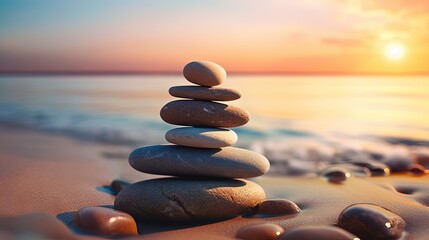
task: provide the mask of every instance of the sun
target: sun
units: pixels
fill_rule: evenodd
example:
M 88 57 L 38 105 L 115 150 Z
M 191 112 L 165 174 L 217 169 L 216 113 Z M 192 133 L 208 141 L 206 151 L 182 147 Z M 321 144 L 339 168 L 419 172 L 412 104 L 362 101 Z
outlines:
M 394 42 L 396 43 L 390 43 L 387 45 L 386 46 L 384 50 L 385 56 L 390 60 L 394 61 L 398 61 L 404 58 L 405 54 L 406 54 L 406 50 L 405 46 L 401 43 L 400 43 Z

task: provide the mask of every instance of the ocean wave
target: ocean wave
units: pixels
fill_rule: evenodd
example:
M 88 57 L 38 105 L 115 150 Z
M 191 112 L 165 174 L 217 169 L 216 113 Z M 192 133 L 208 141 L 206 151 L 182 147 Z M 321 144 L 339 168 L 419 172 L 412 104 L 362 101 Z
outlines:
M 412 163 L 418 156 L 424 156 L 423 159 L 429 158 L 429 142 L 404 138 L 372 136 L 355 136 L 340 134 L 322 135 L 307 131 L 286 128 L 258 129 L 247 127 L 240 127 L 234 129 L 240 137 L 238 146 L 250 149 L 265 155 L 272 163 L 271 174 L 292 175 L 300 175 L 313 174 L 333 164 L 348 163 L 358 160 L 366 160 L 384 162 L 390 159 L 401 159 Z M 34 130 L 52 134 L 57 134 L 80 140 L 97 142 L 103 144 L 117 145 L 133 147 L 144 145 L 160 144 L 165 143 L 164 133 L 173 127 L 157 119 L 132 117 L 128 116 L 66 111 L 57 111 L 38 109 L 31 109 L 27 107 L 0 106 L 0 124 L 4 126 Z M 114 153 L 108 153 L 105 158 L 124 158 Z

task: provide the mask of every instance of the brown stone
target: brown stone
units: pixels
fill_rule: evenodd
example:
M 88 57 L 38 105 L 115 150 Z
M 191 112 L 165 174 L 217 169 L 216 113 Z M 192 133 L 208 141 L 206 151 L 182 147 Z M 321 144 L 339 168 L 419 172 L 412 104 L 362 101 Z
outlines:
M 276 224 L 268 223 L 264 223 L 266 224 L 261 224 L 249 225 L 241 228 L 238 232 L 236 236 L 236 238 L 242 239 L 245 240 L 273 240 L 277 238 L 282 234 L 284 233 L 284 229 L 280 226 Z
M 124 212 L 102 207 L 86 207 L 79 210 L 76 214 L 73 223 L 77 226 L 87 231 L 98 234 L 105 235 L 137 235 L 138 233 L 136 223 L 132 216 Z
M 206 101 L 188 100 L 177 100 L 168 103 L 162 108 L 160 114 L 162 119 L 166 122 L 171 124 L 188 126 L 209 127 L 223 127 L 228 128 L 241 126 L 245 124 L 250 120 L 250 116 L 248 112 L 241 108 L 224 104 Z
M 197 100 L 220 101 L 231 101 L 239 99 L 241 97 L 241 93 L 239 91 L 232 89 L 216 87 L 191 86 L 190 86 L 175 86 L 168 89 L 171 96 L 182 98 L 188 98 Z
M 168 142 L 179 145 L 184 146 L 194 147 L 201 148 L 219 148 L 231 146 L 237 142 L 238 138 L 237 134 L 232 130 L 228 129 L 212 128 L 188 127 L 179 127 L 181 128 L 176 128 L 169 131 L 165 134 L 165 138 Z
M 341 212 L 338 221 L 338 226 L 354 234 L 363 239 L 397 239 L 403 234 L 406 223 L 400 216 L 386 209 L 376 205 L 370 204 L 356 204 L 348 207 Z
M 263 189 L 257 184 L 247 180 L 237 179 L 201 179 L 171 178 L 162 178 L 143 181 L 133 184 L 121 191 L 117 196 L 114 203 L 115 209 L 127 212 L 137 219 L 148 220 L 173 221 L 186 221 L 207 220 L 224 219 L 234 217 L 242 214 L 255 206 L 265 200 L 265 194 Z
M 412 163 L 414 164 L 410 164 L 407 168 L 407 171 L 412 174 L 417 176 L 421 175 L 425 175 L 427 171 L 425 167 L 423 165 L 416 163 Z
M 219 85 L 225 80 L 227 75 L 225 70 L 219 65 L 215 63 L 208 61 L 194 61 L 189 63 L 184 67 L 183 72 L 184 77 L 189 81 L 196 84 L 209 87 Z
M 277 198 L 273 199 L 269 199 L 259 204 L 255 209 L 255 214 L 260 215 L 267 215 L 265 216 L 274 215 L 282 215 L 295 214 L 300 212 L 301 210 L 295 203 L 287 199 Z

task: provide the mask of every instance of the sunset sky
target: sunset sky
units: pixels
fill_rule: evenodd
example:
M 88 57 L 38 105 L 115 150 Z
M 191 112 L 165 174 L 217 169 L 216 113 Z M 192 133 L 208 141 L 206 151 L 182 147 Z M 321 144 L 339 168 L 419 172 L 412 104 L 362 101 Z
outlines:
M 179 1 L 157 1 L 71 0 L 67 1 L 49 0 L 0 0 L 0 71 L 45 70 L 88 71 L 180 71 L 188 61 L 196 59 L 210 60 L 219 63 L 229 71 L 257 72 L 350 73 L 416 73 L 429 72 L 429 0 L 279 0 L 267 1 L 245 0 Z

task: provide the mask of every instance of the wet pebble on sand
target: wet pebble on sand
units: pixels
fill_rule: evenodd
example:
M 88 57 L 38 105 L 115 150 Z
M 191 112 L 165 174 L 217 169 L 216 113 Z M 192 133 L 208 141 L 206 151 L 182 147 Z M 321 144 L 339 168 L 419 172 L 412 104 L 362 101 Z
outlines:
M 268 223 L 264 223 L 266 224 L 261 224 L 249 225 L 241 228 L 238 232 L 236 236 L 236 238 L 246 240 L 270 240 L 277 239 L 280 235 L 284 233 L 284 229 L 280 226 L 276 224 Z
M 351 177 L 351 173 L 346 169 L 341 167 L 336 166 L 332 166 L 324 170 L 321 174 L 325 179 L 332 183 L 341 183 L 345 181 Z
M 135 221 L 132 216 L 124 212 L 102 207 L 86 207 L 80 209 L 76 214 L 72 223 L 83 230 L 96 234 L 105 235 L 138 235 L 137 226 Z
M 277 198 L 273 199 L 270 199 L 266 200 L 258 205 L 258 206 L 254 208 L 254 212 L 255 216 L 265 217 L 276 216 L 295 214 L 296 214 L 302 211 L 301 210 L 298 205 L 291 201 L 287 199 L 281 198 Z
M 370 204 L 356 204 L 348 207 L 341 212 L 338 221 L 338 226 L 354 234 L 363 239 L 397 239 L 403 234 L 406 223 L 400 216 L 386 209 L 376 205 Z

